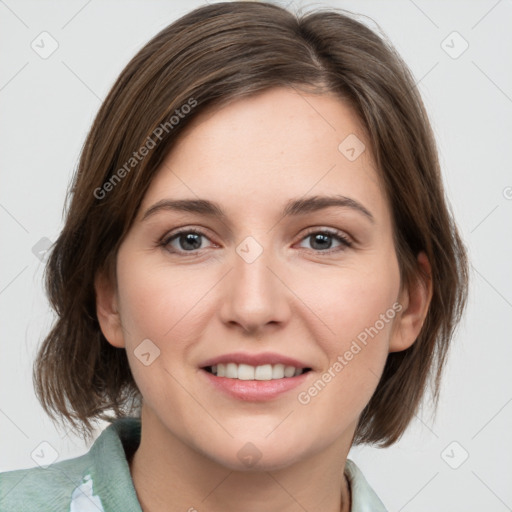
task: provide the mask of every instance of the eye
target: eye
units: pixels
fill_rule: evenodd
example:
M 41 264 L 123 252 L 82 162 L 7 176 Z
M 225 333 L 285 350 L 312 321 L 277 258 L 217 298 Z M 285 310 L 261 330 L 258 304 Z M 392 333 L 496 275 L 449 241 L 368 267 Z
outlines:
M 207 238 L 203 232 L 195 229 L 185 229 L 166 237 L 161 241 L 161 245 L 171 252 L 174 253 L 192 253 L 201 249 L 203 249 L 201 241 L 201 237 Z
M 202 245 L 202 238 L 209 240 L 205 233 L 199 230 L 188 228 L 171 234 L 163 238 L 159 244 L 171 253 L 182 254 L 188 253 L 192 254 L 205 248 Z M 341 232 L 336 230 L 332 231 L 324 229 L 322 231 L 315 227 L 315 230 L 311 230 L 301 241 L 309 240 L 312 245 L 312 250 L 318 253 L 322 253 L 329 254 L 340 251 L 352 246 L 350 240 Z M 337 248 L 332 249 L 333 238 L 339 244 Z
M 343 251 L 348 247 L 352 247 L 352 244 L 348 238 L 340 231 L 321 230 L 317 230 L 309 232 L 302 240 L 310 240 L 312 248 L 315 252 L 325 253 L 329 254 L 333 252 Z M 339 244 L 338 248 L 332 249 L 332 239 L 336 240 Z

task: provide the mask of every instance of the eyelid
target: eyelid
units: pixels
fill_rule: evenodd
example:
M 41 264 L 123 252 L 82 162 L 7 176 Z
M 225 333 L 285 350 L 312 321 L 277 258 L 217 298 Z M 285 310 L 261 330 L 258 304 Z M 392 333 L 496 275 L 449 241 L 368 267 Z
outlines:
M 316 227 L 308 228 L 304 234 L 301 234 L 301 240 L 305 238 L 309 235 L 317 233 L 323 233 L 342 238 L 344 240 L 351 246 L 356 241 L 349 235 L 344 231 L 336 228 L 324 227 Z
M 190 227 L 184 227 L 182 228 L 177 228 L 165 234 L 159 239 L 158 244 L 167 245 L 171 240 L 175 239 L 181 235 L 191 233 L 203 236 L 205 238 L 211 241 L 208 233 L 206 229 L 202 228 Z

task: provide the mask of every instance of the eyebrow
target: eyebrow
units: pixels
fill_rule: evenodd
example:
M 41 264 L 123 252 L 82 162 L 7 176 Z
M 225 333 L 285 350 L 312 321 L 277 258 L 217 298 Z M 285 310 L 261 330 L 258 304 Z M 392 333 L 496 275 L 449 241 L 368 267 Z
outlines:
M 349 208 L 363 215 L 374 224 L 375 218 L 369 210 L 359 202 L 351 198 L 340 195 L 333 196 L 314 196 L 290 200 L 286 203 L 282 213 L 282 217 L 293 217 L 333 207 Z M 156 203 L 145 211 L 141 221 L 143 221 L 161 211 L 173 211 L 194 213 L 211 217 L 215 217 L 224 221 L 228 218 L 226 214 L 218 203 L 203 199 L 181 199 L 177 200 L 165 199 Z

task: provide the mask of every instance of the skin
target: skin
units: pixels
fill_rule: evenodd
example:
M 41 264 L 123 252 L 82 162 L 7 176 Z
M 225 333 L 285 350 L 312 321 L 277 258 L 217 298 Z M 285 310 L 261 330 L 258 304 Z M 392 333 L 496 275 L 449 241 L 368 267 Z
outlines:
M 118 251 L 115 283 L 100 275 L 96 280 L 97 312 L 103 333 L 112 345 L 125 348 L 134 377 L 143 397 L 141 443 L 130 464 L 134 485 L 144 511 L 228 511 L 234 502 L 244 512 L 322 510 L 329 512 L 350 510 L 350 489 L 342 473 L 359 416 L 375 390 L 389 352 L 407 349 L 415 341 L 424 322 L 431 296 L 430 284 L 419 280 L 408 289 L 401 290 L 398 262 L 393 243 L 391 213 L 358 116 L 333 94 L 314 95 L 279 87 L 232 103 L 195 119 L 163 164 L 146 193 L 135 222 Z M 246 402 L 229 397 L 206 384 L 198 366 L 208 358 L 234 351 L 256 352 L 273 351 L 305 361 L 313 368 L 304 384 L 267 402 Z M 298 393 L 309 389 L 350 347 L 354 339 L 398 302 L 403 307 L 306 406 L 298 402 Z M 282 217 L 283 206 L 289 199 L 337 193 L 356 200 L 371 212 L 374 222 L 352 208 L 332 207 L 293 218 Z M 162 210 L 143 220 L 144 213 L 160 200 L 200 198 L 218 202 L 227 214 L 224 220 L 197 214 Z M 182 236 L 161 247 L 157 241 L 178 228 L 200 228 L 206 235 L 197 239 L 198 250 Z M 349 134 L 355 134 L 368 148 L 353 162 L 337 149 Z M 264 252 L 250 264 L 235 251 L 248 235 L 257 240 Z M 133 353 L 143 339 L 151 339 L 161 354 L 147 367 Z M 322 247 L 311 234 L 337 229 L 353 243 L 347 248 L 333 237 Z M 262 456 L 256 465 L 249 467 L 236 455 L 250 441 Z M 426 272 L 431 272 L 424 254 L 417 259 Z

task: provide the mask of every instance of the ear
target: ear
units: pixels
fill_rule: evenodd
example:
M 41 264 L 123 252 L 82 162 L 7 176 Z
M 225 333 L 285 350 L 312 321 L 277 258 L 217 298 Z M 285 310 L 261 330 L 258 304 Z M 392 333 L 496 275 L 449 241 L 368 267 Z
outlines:
M 124 337 L 118 307 L 118 303 L 116 286 L 113 278 L 107 275 L 107 272 L 102 271 L 97 274 L 94 281 L 96 300 L 96 311 L 101 330 L 108 342 L 115 347 L 120 348 L 125 348 Z
M 405 350 L 411 346 L 416 340 L 424 323 L 430 304 L 433 290 L 431 276 L 431 267 L 425 252 L 420 252 L 417 258 L 420 271 L 415 281 L 411 284 L 409 288 L 403 290 L 398 301 L 402 307 L 401 311 L 396 318 L 389 346 L 389 352 L 396 352 Z

